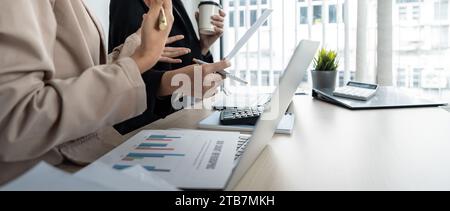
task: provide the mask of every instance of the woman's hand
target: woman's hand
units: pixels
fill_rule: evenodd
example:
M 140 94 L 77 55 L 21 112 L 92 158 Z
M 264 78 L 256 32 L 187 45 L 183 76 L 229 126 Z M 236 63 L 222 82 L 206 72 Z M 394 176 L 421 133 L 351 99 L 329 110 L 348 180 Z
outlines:
M 216 73 L 231 66 L 229 62 L 225 60 L 220 62 L 202 65 L 202 72 L 198 75 L 201 77 L 195 76 L 196 72 L 195 71 L 197 65 L 192 65 L 181 68 L 177 70 L 166 72 L 163 76 L 161 82 L 160 88 L 158 94 L 160 96 L 170 96 L 181 87 L 177 86 L 172 86 L 172 82 L 175 77 L 180 74 L 184 75 L 189 77 L 190 81 L 183 82 L 183 86 L 186 86 L 186 84 L 190 84 L 190 87 L 187 87 L 187 90 L 183 90 L 183 93 L 190 93 L 191 96 L 195 96 L 199 92 L 203 98 L 213 97 L 211 96 L 205 96 L 205 94 L 210 93 L 210 90 L 218 89 L 217 88 L 224 83 L 223 82 L 224 78 L 220 75 Z M 201 83 L 202 90 L 195 90 L 195 84 Z M 196 78 L 200 78 L 202 81 L 195 81 Z
M 150 69 L 157 63 L 161 56 L 166 44 L 166 42 L 172 27 L 174 19 L 172 8 L 172 0 L 144 0 L 148 7 L 150 8 L 148 13 L 144 15 L 143 21 L 140 32 L 141 34 L 141 44 L 136 50 L 132 57 L 136 62 L 142 74 L 143 73 Z M 159 29 L 159 16 L 162 7 L 166 15 L 168 26 L 166 29 L 162 30 Z
M 222 9 L 219 11 L 219 15 L 212 16 L 211 19 L 211 23 L 215 26 L 214 31 L 215 29 L 215 33 L 211 35 L 206 35 L 200 34 L 200 43 L 203 56 L 204 55 L 206 55 L 213 44 L 223 35 L 224 31 L 224 25 L 226 14 Z M 196 15 L 197 23 L 198 21 L 199 13 L 197 11 Z
M 184 55 L 191 53 L 191 51 L 189 48 L 175 47 L 165 47 L 160 59 L 159 58 L 159 62 L 175 64 L 179 63 L 183 63 L 181 59 L 175 59 L 177 58 Z M 184 37 L 183 35 L 176 35 L 178 36 L 169 37 L 166 44 L 167 45 L 174 43 L 185 38 Z

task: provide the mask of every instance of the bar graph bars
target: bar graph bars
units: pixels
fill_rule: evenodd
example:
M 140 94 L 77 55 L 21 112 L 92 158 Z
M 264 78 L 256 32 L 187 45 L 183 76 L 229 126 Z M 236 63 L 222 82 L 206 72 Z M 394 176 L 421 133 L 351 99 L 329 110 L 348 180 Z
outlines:
M 168 144 L 154 143 L 142 143 L 136 147 L 137 150 L 154 151 L 173 151 L 176 149 L 172 148 L 168 148 Z
M 141 160 L 147 158 L 157 158 L 176 157 L 183 157 L 186 155 L 184 154 L 166 153 L 129 153 L 124 159 L 123 157 L 123 161 L 130 161 Z
M 134 150 L 125 155 L 122 159 L 122 163 L 113 166 L 114 169 L 121 170 L 129 168 L 137 164 L 142 163 L 148 164 L 143 166 L 147 171 L 156 172 L 169 172 L 172 170 L 167 165 L 163 167 L 158 168 L 153 164 L 157 163 L 161 164 L 162 159 L 167 159 L 179 157 L 185 157 L 187 154 L 175 153 L 176 149 L 170 146 L 174 145 L 172 142 L 183 139 L 179 136 L 159 135 L 153 134 L 148 136 L 144 137 L 142 141 L 133 146 Z
M 163 142 L 170 142 L 175 140 L 176 139 L 181 139 L 182 137 L 173 136 L 159 135 L 152 135 L 148 137 L 147 137 L 146 141 L 150 141 Z
M 168 169 L 159 169 L 153 166 L 144 166 L 142 167 L 148 171 L 155 172 L 169 172 L 172 170 Z M 134 166 L 130 165 L 123 165 L 117 164 L 112 167 L 117 170 L 122 170 L 127 169 Z

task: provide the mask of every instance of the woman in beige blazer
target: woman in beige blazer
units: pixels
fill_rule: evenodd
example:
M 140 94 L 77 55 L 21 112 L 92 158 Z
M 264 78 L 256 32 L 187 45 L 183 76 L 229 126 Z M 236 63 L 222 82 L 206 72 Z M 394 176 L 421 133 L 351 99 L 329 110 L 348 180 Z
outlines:
M 145 17 L 141 30 L 128 38 L 126 42 L 109 56 L 105 54 L 104 38 L 98 23 L 81 0 L 4 0 L 0 9 L 0 184 L 18 176 L 40 161 L 44 161 L 56 165 L 66 160 L 83 165 L 91 162 L 113 148 L 109 143 L 120 142 L 122 138 L 110 126 L 140 114 L 146 109 L 146 90 L 141 74 L 156 64 L 164 48 L 173 20 L 171 0 L 146 0 L 151 9 Z M 168 17 L 169 27 L 161 32 L 155 28 L 161 6 L 165 10 Z M 220 63 L 204 67 L 209 71 L 218 70 L 227 67 L 228 63 Z

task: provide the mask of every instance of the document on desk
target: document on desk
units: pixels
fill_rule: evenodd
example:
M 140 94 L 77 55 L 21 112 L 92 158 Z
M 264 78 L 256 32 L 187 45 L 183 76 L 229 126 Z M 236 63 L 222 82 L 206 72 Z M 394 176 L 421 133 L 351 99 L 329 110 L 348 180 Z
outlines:
M 146 171 L 146 169 L 141 166 L 137 165 L 127 169 L 123 171 L 120 171 L 113 169 L 108 165 L 97 162 L 83 169 L 75 174 L 74 176 L 78 178 L 93 182 L 100 185 L 110 188 L 114 190 L 125 191 L 175 191 L 179 190 L 171 184 L 161 178 L 150 172 Z
M 23 175 L 12 181 L 4 186 L 0 188 L 0 191 L 111 191 L 112 189 L 108 187 L 89 181 L 84 180 L 79 178 L 73 177 L 69 174 L 58 169 L 44 162 L 40 163 Z
M 207 134 L 189 130 L 171 131 L 159 131 L 142 131 L 138 134 L 126 142 L 97 161 L 107 165 L 118 170 L 124 170 L 132 167 L 136 165 L 141 165 L 148 171 L 153 173 L 176 187 L 184 189 L 212 189 L 223 188 L 232 172 L 234 165 L 234 158 L 239 138 L 240 133 L 219 133 L 211 132 Z
M 103 164 L 98 163 L 82 170 L 78 173 L 74 175 L 67 173 L 44 162 L 41 162 L 26 173 L 13 181 L 0 188 L 0 191 L 176 191 L 176 188 L 160 178 L 146 171 L 140 166 L 136 166 L 125 171 L 117 171 Z

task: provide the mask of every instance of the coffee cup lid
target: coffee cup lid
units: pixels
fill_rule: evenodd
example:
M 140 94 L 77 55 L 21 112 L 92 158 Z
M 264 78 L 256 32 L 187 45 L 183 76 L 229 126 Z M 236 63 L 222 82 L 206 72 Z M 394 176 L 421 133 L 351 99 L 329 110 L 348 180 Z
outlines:
M 203 5 L 215 5 L 221 8 L 222 10 L 222 5 L 221 5 L 218 3 L 214 1 L 202 1 L 201 3 L 200 1 L 199 7 Z

